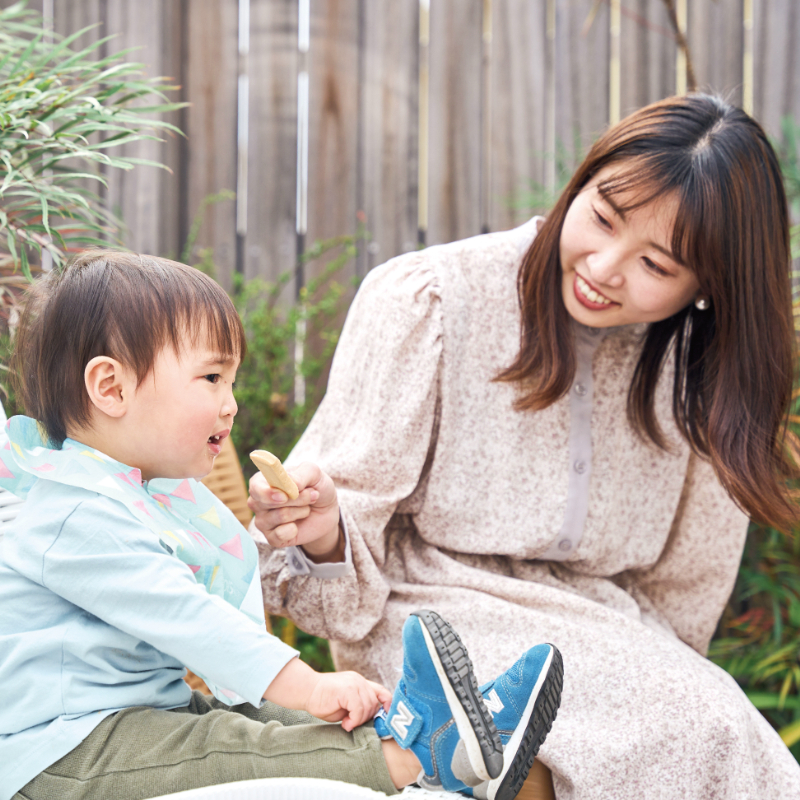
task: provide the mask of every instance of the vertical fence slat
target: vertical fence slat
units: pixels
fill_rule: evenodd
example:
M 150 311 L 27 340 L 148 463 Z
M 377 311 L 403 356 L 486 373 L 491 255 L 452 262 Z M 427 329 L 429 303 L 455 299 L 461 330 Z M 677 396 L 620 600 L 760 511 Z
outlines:
M 759 0 L 755 5 L 754 54 L 755 69 L 754 106 L 755 114 L 772 136 L 780 137 L 782 117 L 790 115 L 800 122 L 800 56 L 797 45 L 800 34 L 800 10 L 794 0 Z
M 173 135 L 161 135 L 162 141 L 143 141 L 121 147 L 119 154 L 164 163 L 173 173 L 155 167 L 139 166 L 130 171 L 109 171 L 108 203 L 112 209 L 118 209 L 126 230 L 125 245 L 136 251 L 176 258 L 180 252 L 180 219 L 179 141 Z M 135 48 L 129 57 L 143 63 L 146 77 L 172 76 L 175 84 L 179 75 L 182 44 L 180 22 L 174 3 L 163 0 L 140 0 L 135 6 L 125 0 L 106 0 L 106 18 L 100 32 L 116 36 L 107 45 L 111 53 L 130 48 Z M 179 113 L 171 113 L 168 118 L 174 125 L 179 123 Z M 179 97 L 177 92 L 168 92 L 168 101 L 177 101 Z M 153 105 L 153 97 L 144 100 L 142 104 Z
M 357 196 L 365 216 L 365 226 L 372 239 L 369 246 L 360 250 L 359 275 L 398 254 L 415 249 L 417 237 L 417 150 L 418 92 L 417 77 L 418 3 L 413 0 L 390 3 L 376 3 L 365 0 L 361 3 L 363 28 L 361 37 L 362 79 L 360 110 L 361 126 Z
M 247 278 L 259 276 L 273 282 L 282 274 L 294 270 L 296 239 L 295 235 L 297 132 L 297 39 L 298 9 L 296 0 L 251 0 L 250 15 L 251 22 L 249 63 L 250 89 L 248 219 L 244 256 L 244 273 Z
M 740 105 L 742 101 L 743 5 L 742 0 L 726 0 L 726 2 L 693 2 L 688 4 L 687 38 L 694 66 L 698 89 L 717 92 L 734 104 Z
M 675 93 L 676 42 L 664 4 L 650 0 L 638 0 L 626 4 L 622 17 L 622 41 L 628 44 L 622 47 L 621 60 L 622 89 L 621 110 L 624 116 L 645 105 Z
M 187 5 L 188 17 L 184 20 L 186 31 L 183 81 L 186 99 L 191 103 L 184 117 L 188 139 L 186 165 L 188 171 L 186 182 L 188 195 L 181 211 L 185 216 L 183 228 L 187 229 L 204 198 L 225 189 L 235 191 L 237 170 L 236 153 L 238 30 L 238 0 L 192 0 Z M 197 248 L 211 247 L 218 272 L 217 277 L 224 287 L 230 288 L 236 260 L 235 202 L 227 201 L 206 208 Z
M 493 28 L 492 101 L 492 182 L 490 188 L 492 216 L 490 226 L 492 230 L 506 229 L 522 222 L 530 213 L 524 202 L 534 186 L 543 186 L 545 182 L 544 162 L 546 113 L 545 96 L 546 7 L 544 3 L 531 4 L 525 0 L 495 0 Z
M 556 115 L 556 129 L 557 143 L 573 162 L 580 161 L 595 139 L 601 134 L 608 124 L 609 71 L 609 6 L 605 3 L 596 8 L 593 0 L 559 0 L 556 33 L 557 102 Z
M 102 18 L 101 10 L 103 6 L 102 0 L 78 0 L 74 2 L 54 2 L 54 20 L 55 30 L 62 35 L 69 35 L 87 26 L 101 22 Z M 74 44 L 73 49 L 81 45 L 85 46 L 106 34 L 101 26 L 89 32 Z M 41 13 L 43 3 L 39 2 L 34 8 Z
M 331 0 L 327 3 L 311 3 L 311 39 L 309 57 L 310 108 L 308 231 L 306 243 L 355 232 L 356 224 L 356 185 L 355 180 L 357 159 L 358 97 L 357 67 L 358 59 L 358 0 Z M 318 272 L 322 265 L 310 264 L 305 272 L 309 279 Z M 341 281 L 354 272 L 354 265 L 348 264 L 348 273 L 340 276 Z
M 429 165 L 430 187 L 429 197 L 430 209 L 428 243 L 432 244 L 451 241 L 477 234 L 480 229 L 479 204 L 480 164 L 480 111 L 482 2 L 463 3 L 458 0 L 437 0 L 431 4 L 430 58 L 430 154 Z

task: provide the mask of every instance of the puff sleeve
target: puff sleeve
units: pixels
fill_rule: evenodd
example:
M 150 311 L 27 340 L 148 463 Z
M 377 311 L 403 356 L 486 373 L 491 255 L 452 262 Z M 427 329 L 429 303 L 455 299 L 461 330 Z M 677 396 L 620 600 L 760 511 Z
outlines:
M 326 577 L 309 572 L 294 575 L 287 564 L 287 552 L 260 542 L 262 584 L 267 609 L 289 616 L 307 632 L 343 641 L 361 641 L 381 618 L 390 589 L 382 570 L 385 560 L 385 529 L 400 503 L 415 492 L 432 442 L 438 391 L 439 364 L 442 352 L 442 314 L 439 282 L 426 252 L 403 255 L 372 271 L 363 283 L 349 311 L 333 361 L 326 396 L 287 463 L 315 462 L 332 477 L 338 489 L 341 512 L 348 533 L 353 569 L 341 577 Z
M 744 547 L 749 519 L 733 502 L 719 482 L 710 463 L 693 454 L 689 460 L 685 482 L 673 524 L 665 547 L 657 562 L 649 569 L 632 571 L 634 593 L 643 593 L 661 617 L 665 618 L 679 638 L 704 656 L 719 619 L 733 589 Z

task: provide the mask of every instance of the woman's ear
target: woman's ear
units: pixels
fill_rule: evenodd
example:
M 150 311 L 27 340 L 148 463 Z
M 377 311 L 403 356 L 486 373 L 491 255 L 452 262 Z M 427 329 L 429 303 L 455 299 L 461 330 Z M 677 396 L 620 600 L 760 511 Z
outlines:
M 135 381 L 132 385 L 130 372 L 121 363 L 114 359 L 106 356 L 99 356 L 90 360 L 86 366 L 84 374 L 85 386 L 92 405 L 99 411 L 113 418 L 121 418 L 127 411 L 130 395 L 135 389 Z

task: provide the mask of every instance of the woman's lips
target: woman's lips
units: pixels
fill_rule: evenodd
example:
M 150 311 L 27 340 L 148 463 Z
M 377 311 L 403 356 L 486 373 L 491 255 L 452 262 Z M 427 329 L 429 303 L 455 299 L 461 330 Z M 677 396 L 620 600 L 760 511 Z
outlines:
M 573 285 L 574 293 L 578 301 L 583 305 L 591 310 L 595 310 L 599 311 L 608 309 L 619 305 L 619 304 L 606 298 L 601 294 L 592 288 L 581 276 L 576 273 Z M 590 294 L 596 299 L 590 298 Z

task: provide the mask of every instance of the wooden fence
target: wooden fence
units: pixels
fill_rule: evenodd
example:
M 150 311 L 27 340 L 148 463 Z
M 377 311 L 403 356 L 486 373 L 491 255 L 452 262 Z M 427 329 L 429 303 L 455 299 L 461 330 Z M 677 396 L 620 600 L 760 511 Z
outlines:
M 679 90 L 686 75 L 664 0 L 31 0 L 63 35 L 99 21 L 85 39 L 117 33 L 105 50 L 141 47 L 132 57 L 146 63 L 149 75 L 173 75 L 190 107 L 174 116 L 188 138 L 142 144 L 137 154 L 169 164 L 172 174 L 145 167 L 113 178 L 107 201 L 120 211 L 128 229 L 127 245 L 140 251 L 177 256 L 202 199 L 225 188 L 238 192 L 237 199 L 207 207 L 198 245 L 212 247 L 222 283 L 229 286 L 234 270 L 271 279 L 295 267 L 298 249 L 317 239 L 355 232 L 360 218 L 372 237 L 352 267 L 358 276 L 394 255 L 417 247 L 513 226 L 527 217 L 523 201 L 534 183 L 551 187 L 557 182 L 555 154 L 564 151 L 567 163 L 617 116 Z M 750 106 L 771 134 L 778 136 L 783 115 L 800 116 L 800 4 L 794 0 L 672 0 L 687 39 L 699 86 Z

